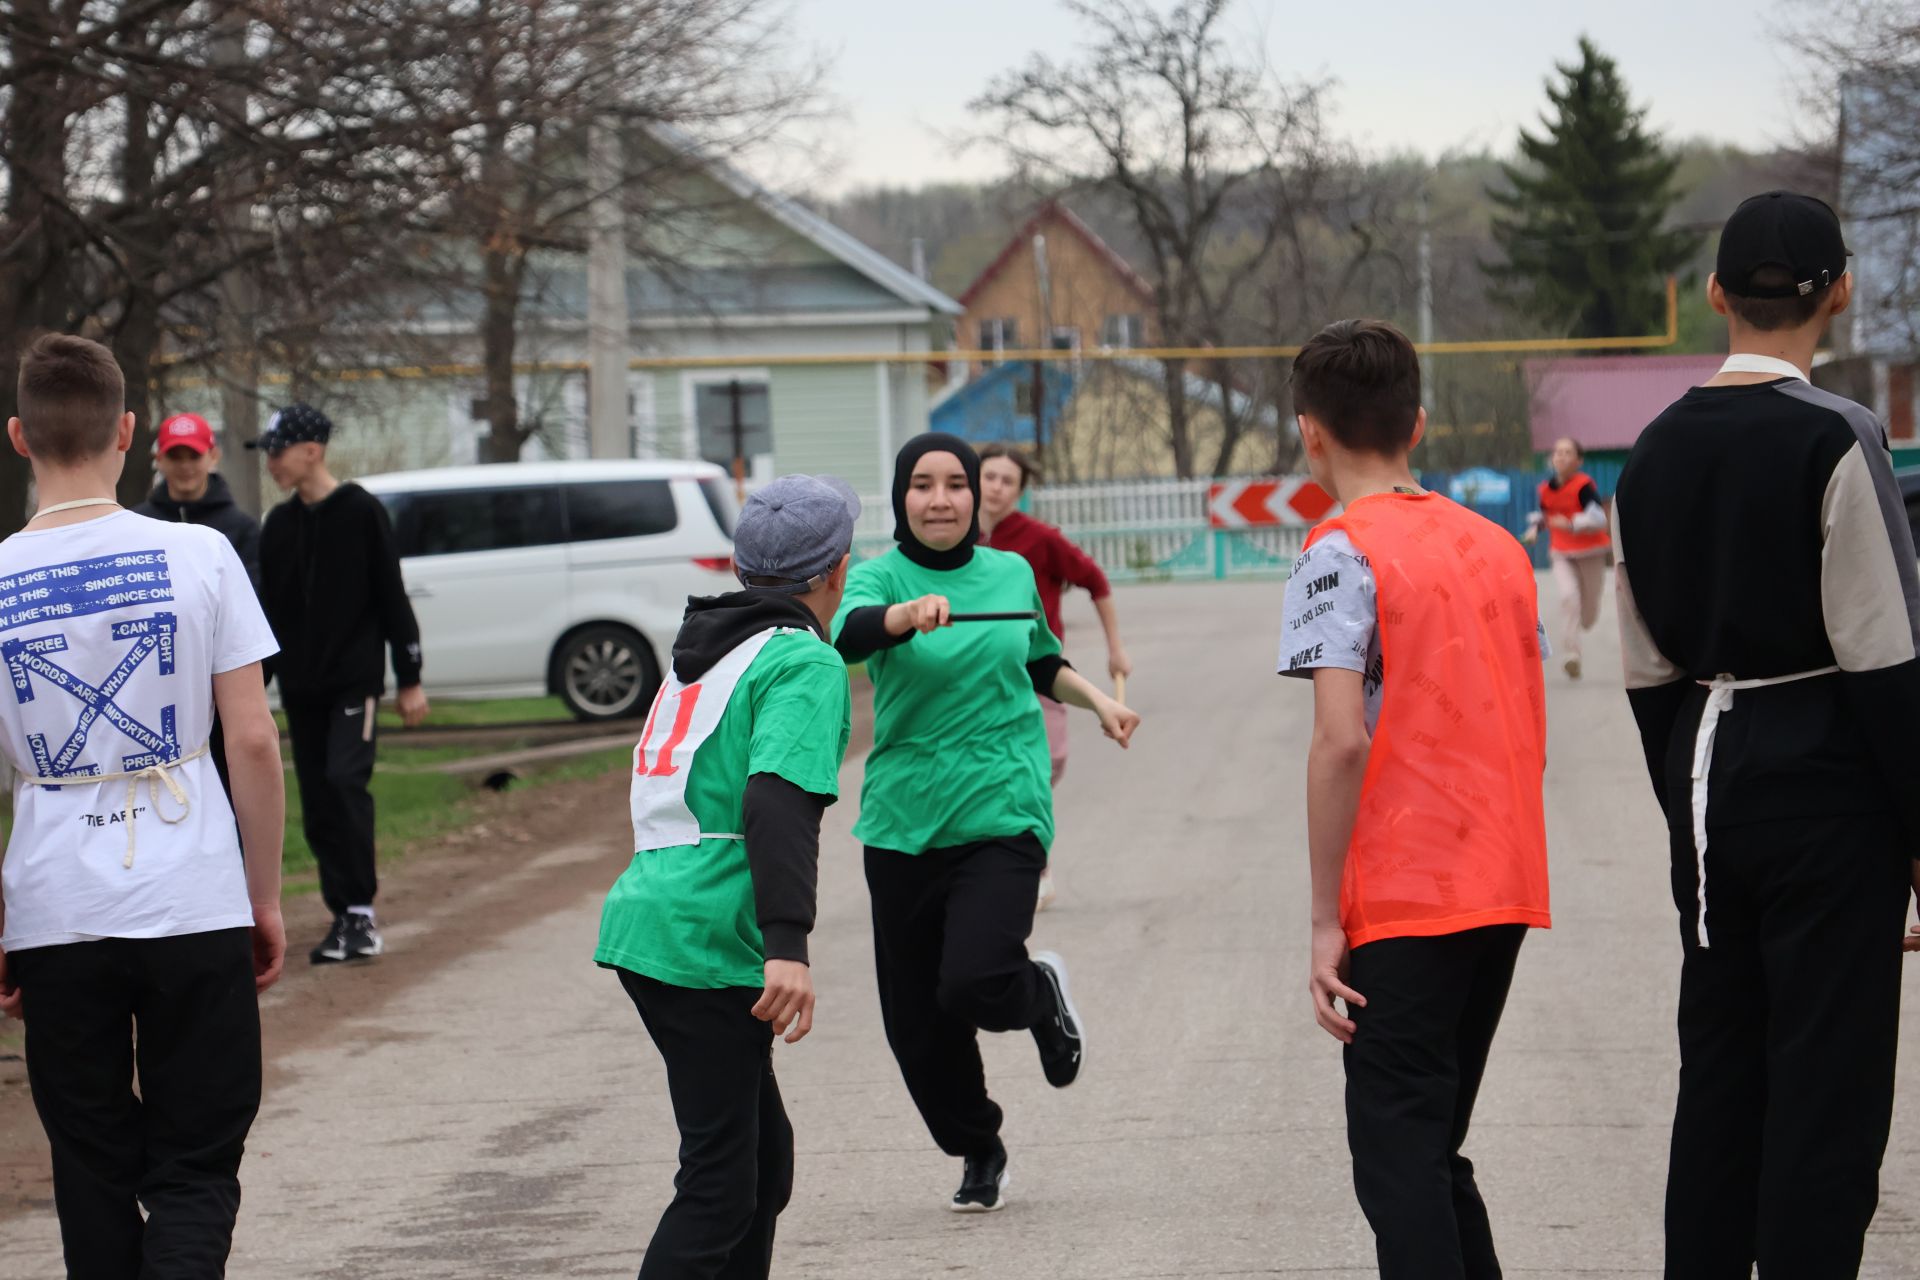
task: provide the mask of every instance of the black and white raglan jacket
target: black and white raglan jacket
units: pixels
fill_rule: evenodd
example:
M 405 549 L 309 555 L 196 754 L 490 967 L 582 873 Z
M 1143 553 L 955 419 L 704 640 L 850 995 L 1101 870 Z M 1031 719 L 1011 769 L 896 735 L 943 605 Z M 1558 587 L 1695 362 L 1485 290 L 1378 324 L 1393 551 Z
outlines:
M 1691 389 L 1641 434 L 1617 487 L 1614 515 L 1618 597 L 1626 681 L 1652 780 L 1675 837 L 1695 828 L 1690 796 L 1697 798 L 1706 828 L 1879 811 L 1896 817 L 1911 854 L 1920 856 L 1920 598 L 1914 542 L 1895 481 L 1885 431 L 1870 410 L 1793 378 L 1763 384 Z M 1705 788 L 1693 787 L 1696 742 L 1713 682 L 1772 680 L 1807 677 L 1729 692 L 1707 718 L 1717 715 Z

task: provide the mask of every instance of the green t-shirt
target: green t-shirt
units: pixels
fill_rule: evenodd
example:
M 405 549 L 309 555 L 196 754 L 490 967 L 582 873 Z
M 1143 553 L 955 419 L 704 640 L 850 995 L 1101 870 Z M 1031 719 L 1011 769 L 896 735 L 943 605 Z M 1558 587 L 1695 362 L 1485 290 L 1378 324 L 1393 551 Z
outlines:
M 1061 652 L 1042 615 L 1032 622 L 960 623 L 878 652 L 865 659 L 874 690 L 875 740 L 868 758 L 855 837 L 870 846 L 914 854 L 978 841 L 1030 834 L 1050 847 L 1054 828 L 1048 747 L 1044 723 L 1026 665 Z M 931 593 L 946 596 L 955 612 L 1039 611 L 1042 605 L 1030 565 L 1019 555 L 977 547 L 967 566 L 940 572 L 916 565 L 897 550 L 853 566 L 834 634 L 853 609 L 907 602 Z
M 748 779 L 755 773 L 774 773 L 808 792 L 833 798 L 850 734 L 850 697 L 846 668 L 833 649 L 810 630 L 783 630 L 771 637 L 742 674 L 714 731 L 696 750 L 688 767 L 686 802 L 704 832 L 743 832 L 743 798 Z M 696 844 L 638 852 L 606 897 L 595 960 L 674 985 L 699 989 L 763 986 L 765 957 L 744 840 L 705 839 Z

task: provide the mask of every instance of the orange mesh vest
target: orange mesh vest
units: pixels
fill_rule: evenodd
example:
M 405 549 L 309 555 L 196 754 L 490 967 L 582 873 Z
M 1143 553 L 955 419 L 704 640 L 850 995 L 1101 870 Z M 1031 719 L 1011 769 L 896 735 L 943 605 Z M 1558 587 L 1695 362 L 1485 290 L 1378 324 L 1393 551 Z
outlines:
M 1399 936 L 1432 936 L 1498 924 L 1550 925 L 1543 801 L 1545 730 L 1543 665 L 1538 643 L 1536 583 L 1528 556 L 1506 530 L 1438 495 L 1381 494 L 1360 499 L 1316 530 L 1308 545 L 1332 529 L 1343 529 L 1375 575 L 1384 684 L 1342 886 L 1341 920 L 1351 946 Z
M 1579 493 L 1592 480 L 1584 473 L 1577 473 L 1555 489 L 1550 482 L 1542 482 L 1539 488 L 1541 507 L 1546 516 L 1562 516 L 1570 519 L 1581 514 Z M 1605 529 L 1589 532 L 1579 532 L 1569 529 L 1549 527 L 1551 549 L 1562 554 L 1579 554 L 1610 546 L 1610 533 Z

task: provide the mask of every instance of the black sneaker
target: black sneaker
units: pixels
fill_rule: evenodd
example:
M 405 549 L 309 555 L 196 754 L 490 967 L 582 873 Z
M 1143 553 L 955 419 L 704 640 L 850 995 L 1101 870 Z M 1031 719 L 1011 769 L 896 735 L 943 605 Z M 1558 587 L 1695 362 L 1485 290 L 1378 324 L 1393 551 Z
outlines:
M 310 962 L 315 965 L 342 962 L 349 958 L 347 942 L 348 917 L 344 915 L 335 916 L 326 937 L 310 953 Z
M 346 916 L 345 937 L 346 959 L 362 959 L 375 957 L 383 953 L 383 941 L 374 919 L 367 915 L 351 912 Z
M 1064 1088 L 1074 1083 L 1081 1069 L 1084 1053 L 1084 1039 L 1082 1023 L 1071 998 L 1064 960 L 1054 952 L 1038 952 L 1032 958 L 1046 983 L 1052 1005 L 1044 1019 L 1032 1028 L 1046 1078 L 1054 1088 Z
M 1007 1169 L 1008 1157 L 1003 1144 L 988 1154 L 965 1159 L 962 1183 L 954 1195 L 950 1207 L 955 1212 L 981 1213 L 998 1211 L 1006 1205 L 1005 1192 L 1010 1180 Z

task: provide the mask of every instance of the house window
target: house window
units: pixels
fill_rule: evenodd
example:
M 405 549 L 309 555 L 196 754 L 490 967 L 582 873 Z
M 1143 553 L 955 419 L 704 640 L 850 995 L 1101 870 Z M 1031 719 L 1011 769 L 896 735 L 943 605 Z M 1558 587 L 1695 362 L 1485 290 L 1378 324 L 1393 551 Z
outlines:
M 1019 348 L 1018 327 L 1016 318 L 1004 318 L 983 319 L 979 324 L 978 345 L 979 350 L 1002 351 Z
M 755 474 L 755 459 L 771 458 L 773 451 L 770 416 L 770 398 L 766 381 L 759 379 L 731 379 L 724 381 L 698 383 L 693 392 L 700 458 L 730 469 L 736 455 L 744 460 L 747 475 Z
M 1081 334 L 1078 327 L 1068 326 L 1058 326 L 1052 330 L 1051 345 L 1054 350 L 1077 351 L 1081 348 Z
M 1128 348 L 1145 346 L 1143 317 L 1139 313 L 1111 314 L 1105 320 L 1102 335 L 1102 344 L 1107 347 Z

